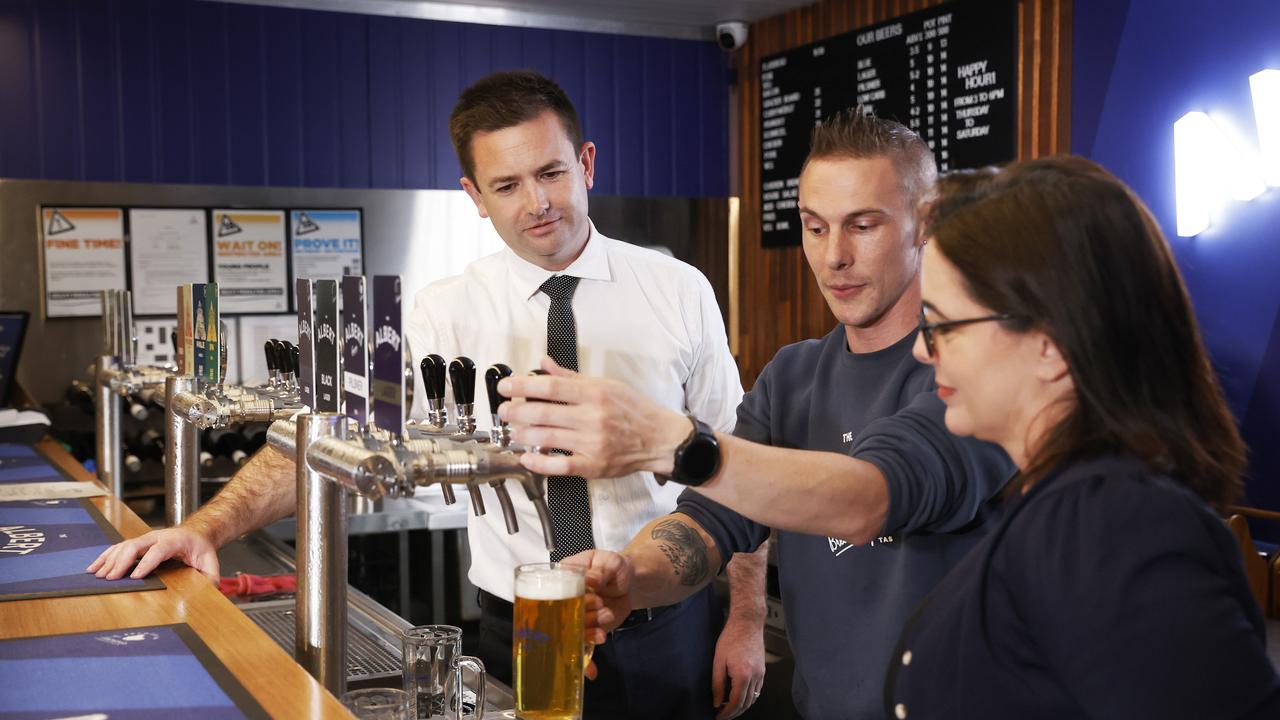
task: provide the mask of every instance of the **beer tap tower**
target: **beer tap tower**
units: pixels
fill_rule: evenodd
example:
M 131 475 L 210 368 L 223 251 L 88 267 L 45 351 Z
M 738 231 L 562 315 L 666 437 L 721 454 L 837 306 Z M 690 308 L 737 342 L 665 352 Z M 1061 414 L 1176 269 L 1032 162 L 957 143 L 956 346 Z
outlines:
M 343 279 L 343 331 L 345 351 L 334 356 L 352 356 L 357 366 L 335 369 L 332 375 L 346 380 L 346 414 L 325 403 L 325 375 L 307 360 L 313 356 L 319 369 L 328 359 L 328 349 L 317 341 L 333 333 L 313 310 L 325 305 L 330 289 L 317 281 L 313 287 L 298 287 L 301 364 L 300 386 L 314 388 L 314 410 L 291 421 L 276 421 L 268 431 L 268 444 L 296 458 L 298 493 L 297 544 L 298 588 L 296 614 L 296 658 L 329 690 L 339 695 L 345 687 L 347 548 L 346 517 L 348 492 L 373 500 L 411 496 L 417 486 L 440 485 L 446 504 L 456 502 L 453 485 L 466 485 L 476 515 L 486 512 L 479 485 L 487 484 L 496 491 L 509 533 L 520 531 L 505 480 L 517 480 L 537 510 L 548 548 L 552 547 L 551 519 L 545 502 L 544 478 L 525 469 L 520 461 L 521 454 L 539 449 L 513 445 L 501 421 L 490 432 L 478 433 L 473 413 L 476 365 L 468 358 L 457 358 L 447 366 L 439 355 L 429 355 L 422 363 L 429 419 L 417 425 L 405 422 L 405 355 L 402 343 L 400 277 L 379 275 L 373 279 L 373 363 L 368 377 L 355 338 L 364 338 L 363 309 L 350 306 L 363 298 L 363 278 Z M 498 381 L 512 372 L 504 365 L 496 365 L 485 371 L 491 413 L 495 416 L 502 399 L 495 390 Z M 447 369 L 454 389 L 455 423 L 450 424 L 444 401 L 444 376 Z M 372 422 L 365 414 L 372 399 Z
M 141 366 L 137 364 L 136 347 L 137 341 L 132 312 L 131 293 L 126 290 L 104 290 L 101 296 L 103 324 L 102 339 L 102 354 L 94 361 L 95 454 L 99 478 L 117 498 L 121 496 L 123 488 L 120 396 L 135 398 L 144 402 L 152 402 L 172 371 L 171 367 Z M 136 402 L 130 412 L 139 419 L 145 418 L 145 406 Z
M 256 387 L 225 384 L 227 345 L 218 310 L 218 291 L 216 283 L 178 287 L 178 371 L 165 380 L 164 405 L 166 409 L 165 481 L 166 521 L 169 526 L 179 525 L 199 507 L 199 479 L 200 431 L 253 422 L 268 422 L 292 416 L 302 409 L 293 377 L 292 355 L 286 342 L 274 341 L 267 342 L 269 377 L 266 384 Z

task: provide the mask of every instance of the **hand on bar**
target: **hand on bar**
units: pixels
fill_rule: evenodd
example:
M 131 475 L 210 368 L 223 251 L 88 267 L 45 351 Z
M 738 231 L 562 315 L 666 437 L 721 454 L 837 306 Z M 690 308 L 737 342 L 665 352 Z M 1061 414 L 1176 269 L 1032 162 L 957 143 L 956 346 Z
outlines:
M 151 531 L 139 537 L 127 540 L 107 548 L 84 571 L 109 580 L 120 579 L 137 563 L 129 576 L 135 579 L 146 577 L 165 560 L 176 558 L 199 571 L 213 582 L 218 582 L 220 566 L 215 547 L 205 536 L 191 529 L 180 527 Z

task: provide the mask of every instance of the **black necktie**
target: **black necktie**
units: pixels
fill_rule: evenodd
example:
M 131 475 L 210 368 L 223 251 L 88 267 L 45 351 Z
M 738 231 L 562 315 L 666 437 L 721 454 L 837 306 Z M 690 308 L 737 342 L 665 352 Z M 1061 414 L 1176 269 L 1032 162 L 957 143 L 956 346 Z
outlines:
M 590 497 L 585 479 L 578 476 L 554 476 L 548 478 L 547 499 L 552 518 L 555 548 L 550 557 L 553 562 L 594 547 L 592 528 Z M 571 300 L 580 278 L 556 274 L 544 282 L 538 289 L 550 298 L 547 327 L 547 354 L 561 366 L 576 371 L 578 366 L 575 320 Z M 567 454 L 554 449 L 552 453 Z

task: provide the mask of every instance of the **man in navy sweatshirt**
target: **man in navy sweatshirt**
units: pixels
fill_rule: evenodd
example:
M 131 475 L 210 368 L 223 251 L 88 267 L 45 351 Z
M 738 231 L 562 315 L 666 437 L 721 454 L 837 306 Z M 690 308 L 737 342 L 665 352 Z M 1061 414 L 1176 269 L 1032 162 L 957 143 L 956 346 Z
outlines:
M 577 560 L 587 562 L 634 607 L 669 604 L 707 584 L 736 552 L 751 552 L 777 530 L 778 566 L 789 639 L 797 660 L 792 699 L 802 716 L 814 720 L 882 717 L 885 673 L 899 633 L 912 609 L 981 536 L 985 504 L 1012 476 L 1013 466 L 997 446 L 948 433 L 931 369 L 911 357 L 922 305 L 919 278 L 924 240 L 916 218 L 937 177 L 932 152 L 915 132 L 854 108 L 817 127 L 798 188 L 805 257 L 838 324 L 826 337 L 782 347 L 738 406 L 735 436 L 760 444 L 840 454 L 826 458 L 815 453 L 797 454 L 793 473 L 777 453 L 745 462 L 744 442 L 719 477 L 741 472 L 770 477 L 769 492 L 741 492 L 730 482 L 683 492 L 676 511 L 647 525 L 620 555 L 595 551 Z M 693 448 L 700 429 L 690 434 L 687 420 L 666 437 L 624 385 L 590 378 L 512 378 L 512 395 L 569 401 L 567 406 L 512 403 L 503 408 L 522 441 L 572 449 L 572 458 L 530 458 L 530 463 L 574 464 L 577 475 L 608 478 L 633 461 L 686 482 L 699 471 L 667 450 L 637 461 L 649 448 Z

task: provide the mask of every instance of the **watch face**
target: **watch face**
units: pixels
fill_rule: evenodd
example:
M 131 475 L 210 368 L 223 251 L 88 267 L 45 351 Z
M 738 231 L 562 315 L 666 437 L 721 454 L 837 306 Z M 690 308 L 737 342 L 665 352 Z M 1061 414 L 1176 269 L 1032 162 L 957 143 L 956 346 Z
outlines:
M 694 439 L 685 450 L 681 458 L 681 474 L 692 480 L 704 481 L 710 478 L 717 468 L 719 461 L 719 451 L 718 444 L 713 437 L 698 436 Z

